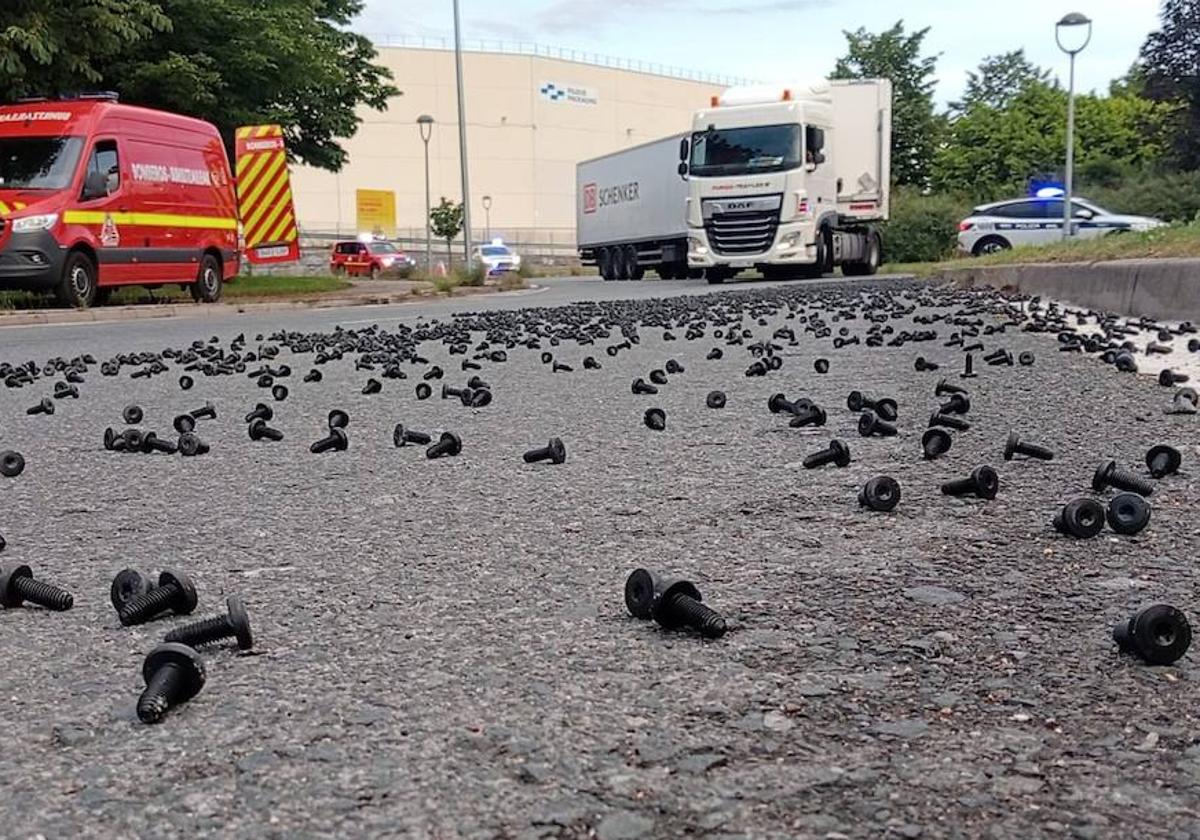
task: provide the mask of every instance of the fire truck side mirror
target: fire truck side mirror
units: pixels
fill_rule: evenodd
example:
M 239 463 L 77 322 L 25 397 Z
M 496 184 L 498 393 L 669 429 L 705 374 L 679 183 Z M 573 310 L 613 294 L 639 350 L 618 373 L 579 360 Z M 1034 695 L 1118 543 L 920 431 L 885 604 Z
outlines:
M 90 171 L 85 178 L 81 199 L 87 201 L 108 197 L 108 178 L 104 173 L 97 171 Z

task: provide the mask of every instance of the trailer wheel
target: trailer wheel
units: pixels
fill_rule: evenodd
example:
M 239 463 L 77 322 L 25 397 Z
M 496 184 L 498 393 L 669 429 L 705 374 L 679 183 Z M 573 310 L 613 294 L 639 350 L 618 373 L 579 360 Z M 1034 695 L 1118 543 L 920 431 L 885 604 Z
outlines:
M 867 254 L 864 261 L 847 263 L 842 266 L 843 275 L 849 277 L 872 276 L 876 274 L 882 261 L 880 239 L 878 233 L 872 232 L 868 236 Z
M 74 251 L 68 255 L 63 268 L 63 273 L 56 291 L 56 296 L 61 303 L 67 306 L 77 308 L 87 308 L 93 305 L 97 294 L 97 267 L 87 255 L 80 251 Z
M 644 278 L 645 270 L 639 263 L 639 254 L 636 245 L 627 245 L 625 249 L 625 261 L 627 278 L 631 280 L 640 280 Z
M 196 302 L 214 303 L 220 301 L 222 290 L 222 272 L 221 265 L 212 254 L 205 254 L 201 259 L 196 281 L 190 287 L 191 295 Z

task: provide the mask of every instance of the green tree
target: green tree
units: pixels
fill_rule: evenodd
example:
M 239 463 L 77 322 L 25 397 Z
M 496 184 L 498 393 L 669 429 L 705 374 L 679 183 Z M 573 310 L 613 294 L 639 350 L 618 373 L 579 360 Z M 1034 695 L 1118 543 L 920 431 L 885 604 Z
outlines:
M 925 187 L 928 183 L 935 150 L 938 144 L 941 121 L 933 110 L 937 56 L 922 56 L 922 47 L 929 28 L 907 34 L 901 21 L 882 33 L 874 34 L 862 28 L 854 32 L 844 32 L 848 42 L 848 54 L 837 61 L 832 79 L 888 78 L 894 85 L 892 178 L 898 184 Z
M 999 108 L 1006 107 L 1014 98 L 1033 84 L 1040 83 L 1047 84 L 1050 80 L 1050 72 L 1032 63 L 1026 56 L 1023 49 L 984 58 L 977 71 L 969 71 L 966 87 L 962 100 L 951 104 L 952 112 L 963 112 L 976 105 L 984 105 Z
M 158 3 L 151 0 L 6 0 L 0 6 L 0 101 L 9 101 L 23 96 L 52 94 L 96 86 L 104 81 L 102 66 L 113 57 L 132 48 L 143 48 L 151 38 L 171 31 L 171 22 Z
M 1200 0 L 1164 0 L 1160 14 L 1160 29 L 1149 36 L 1141 51 L 1141 68 L 1145 81 L 1145 94 L 1155 101 L 1178 105 L 1172 118 L 1174 159 L 1177 165 L 1187 170 L 1200 169 Z
M 368 39 L 347 30 L 363 6 L 359 0 L 30 0 L 6 0 L 0 8 L 0 99 L 31 92 L 54 93 L 88 87 L 117 90 L 124 100 L 196 116 L 217 124 L 230 148 L 238 125 L 277 123 L 283 125 L 290 155 L 306 163 L 331 170 L 341 169 L 347 157 L 338 140 L 352 136 L 360 125 L 359 105 L 382 111 L 397 92 L 386 69 L 375 64 L 376 52 Z
M 464 216 L 464 209 L 461 202 L 453 202 L 442 196 L 438 205 L 430 210 L 430 220 L 433 233 L 447 241 L 448 265 L 453 265 L 453 239 L 463 230 Z

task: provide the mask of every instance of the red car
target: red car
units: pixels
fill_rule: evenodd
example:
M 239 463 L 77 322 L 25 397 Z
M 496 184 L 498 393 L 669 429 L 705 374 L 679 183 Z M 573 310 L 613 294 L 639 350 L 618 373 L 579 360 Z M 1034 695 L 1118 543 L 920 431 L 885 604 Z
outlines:
M 330 261 L 330 272 L 336 275 L 346 274 L 353 276 L 367 275 L 374 279 L 385 273 L 397 274 L 401 277 L 407 277 L 415 266 L 415 261 L 389 241 L 366 241 L 350 240 L 336 243 L 331 250 Z

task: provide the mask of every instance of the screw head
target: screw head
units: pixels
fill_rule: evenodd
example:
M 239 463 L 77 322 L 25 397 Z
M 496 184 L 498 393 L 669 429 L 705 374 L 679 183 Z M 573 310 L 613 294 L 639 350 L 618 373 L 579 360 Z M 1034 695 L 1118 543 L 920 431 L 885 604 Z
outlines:
M 271 390 L 272 396 L 275 401 L 282 401 L 286 400 L 289 394 L 288 388 L 285 385 L 274 385 Z
M 554 437 L 549 440 L 548 448 L 550 452 L 550 459 L 552 463 L 557 465 L 565 462 L 566 458 L 566 449 L 561 439 L 557 437 Z
M 849 447 L 839 440 L 835 439 L 830 442 L 829 448 L 834 454 L 835 464 L 840 467 L 845 467 L 849 465 L 851 461 L 851 457 Z
M 928 428 L 921 438 L 925 460 L 933 460 L 948 452 L 952 445 L 952 436 L 942 428 Z
M 1159 479 L 1177 472 L 1181 464 L 1182 458 L 1181 453 L 1173 447 L 1166 445 L 1157 445 L 1148 450 L 1145 461 L 1155 479 Z
M 1175 607 L 1164 604 L 1155 604 L 1141 610 L 1129 621 L 1129 638 L 1136 650 L 1151 665 L 1168 665 L 1176 661 L 1185 654 L 1190 645 L 1192 635 L 1190 625 L 1185 615 Z
M 1117 466 L 1114 460 L 1101 465 L 1096 471 L 1094 475 L 1092 484 L 1094 492 L 1101 492 L 1106 489 L 1109 483 L 1109 478 Z
M 162 587 L 170 585 L 178 586 L 182 594 L 179 603 L 175 606 L 174 613 L 182 615 L 191 614 L 197 606 L 198 598 L 194 585 L 186 574 L 172 569 L 165 569 L 159 574 L 158 586 Z
M 418 400 L 426 400 L 432 395 L 432 389 L 426 382 L 422 382 L 416 385 L 415 393 Z
M 115 609 L 119 611 L 126 603 L 134 598 L 149 592 L 152 588 L 151 582 L 139 571 L 131 568 L 127 568 L 117 573 L 111 584 L 110 591 L 110 599 Z
M 771 413 L 776 414 L 784 412 L 790 412 L 792 406 L 783 393 L 776 393 L 771 396 L 768 401 L 768 408 Z
M 666 422 L 666 416 L 664 410 L 657 408 L 650 408 L 645 411 L 644 416 L 644 424 L 653 431 L 661 431 L 665 430 Z
M 179 385 L 182 390 L 190 390 L 194 384 L 194 379 L 190 376 L 185 374 L 180 376 L 179 381 Z
M 976 468 L 972 473 L 971 477 L 975 486 L 976 494 L 983 499 L 994 499 L 998 493 L 999 485 L 999 476 L 996 470 L 989 466 L 985 465 Z
M 131 404 L 126 406 L 123 410 L 122 416 L 124 421 L 127 425 L 137 425 L 142 422 L 144 415 L 143 410 L 137 405 Z
M 198 694 L 205 684 L 206 672 L 201 655 L 191 647 L 178 643 L 162 643 L 147 655 L 143 665 L 143 679 L 148 685 L 157 672 L 168 665 L 175 665 L 187 677 L 182 687 L 183 696 L 177 698 L 177 702 L 185 702 Z
M 674 595 L 683 595 L 691 598 L 699 602 L 703 600 L 700 592 L 696 586 L 689 581 L 678 579 L 667 579 L 658 581 L 661 592 L 657 593 L 653 604 L 652 617 L 662 627 L 669 630 L 678 628 L 681 624 L 671 612 L 662 608 L 668 603 Z
M 458 435 L 452 432 L 446 431 L 441 434 L 439 438 L 439 443 L 443 445 L 448 455 L 456 456 L 461 453 L 462 443 Z
M 1121 493 L 1114 497 L 1109 503 L 1107 511 L 1107 519 L 1110 527 L 1114 532 L 1124 535 L 1135 535 L 1144 529 L 1149 523 L 1151 516 L 1151 505 L 1142 497 L 1133 493 Z
M 173 424 L 175 431 L 182 435 L 192 432 L 195 428 L 196 424 L 195 418 L 188 414 L 181 414 L 174 419 Z
M 634 570 L 628 577 L 625 586 L 624 595 L 627 608 L 634 617 L 645 620 L 652 618 L 656 585 L 654 574 L 643 568 Z
M 253 637 L 247 612 L 243 600 L 238 596 L 230 596 L 227 600 L 227 607 L 230 626 L 234 629 L 239 649 L 248 650 L 253 647 Z
M 1011 461 L 1015 454 L 1017 448 L 1020 444 L 1020 439 L 1016 432 L 1010 432 L 1006 441 L 1004 449 L 1004 460 Z
M 1094 499 L 1083 497 L 1071 501 L 1066 504 L 1059 515 L 1055 519 L 1055 524 L 1058 529 L 1071 536 L 1081 539 L 1089 539 L 1098 535 L 1104 527 L 1105 517 L 1104 507 Z
M 860 411 L 863 407 L 863 394 L 859 391 L 855 390 L 850 392 L 847 398 L 847 406 L 849 410 L 855 412 Z
M 0 454 L 0 474 L 6 477 L 17 477 L 22 473 L 25 467 L 25 461 L 22 455 L 18 452 L 9 450 Z
M 19 578 L 32 578 L 32 570 L 27 564 L 5 569 L 0 568 L 0 604 L 7 608 L 16 608 L 21 606 L 22 600 L 12 589 L 12 583 Z
M 901 499 L 901 487 L 895 479 L 888 476 L 878 476 L 868 481 L 860 493 L 859 497 L 860 505 L 864 506 L 879 512 L 890 512 L 897 506 Z
M 706 398 L 706 406 L 712 409 L 720 409 L 725 407 L 727 399 L 725 394 L 720 391 L 711 391 Z
M 328 426 L 330 429 L 337 428 L 345 429 L 348 425 L 350 421 L 348 413 L 342 410 L 334 409 L 329 412 L 328 417 Z

